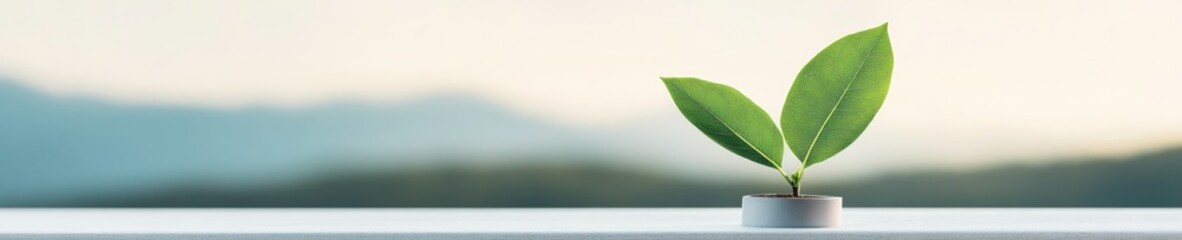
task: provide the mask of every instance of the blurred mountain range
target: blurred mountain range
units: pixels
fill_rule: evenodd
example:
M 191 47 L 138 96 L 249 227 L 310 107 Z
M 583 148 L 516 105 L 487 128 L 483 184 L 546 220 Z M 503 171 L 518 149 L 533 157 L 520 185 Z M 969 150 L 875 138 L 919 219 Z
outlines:
M 464 93 L 443 94 L 399 104 L 344 102 L 292 109 L 267 107 L 223 109 L 115 103 L 88 97 L 53 96 L 0 77 L 0 206 L 334 206 L 496 207 L 601 206 L 735 206 L 738 194 L 781 191 L 783 183 L 772 171 L 737 159 L 711 142 L 674 114 L 625 124 L 601 127 L 570 127 L 530 118 Z M 851 206 L 1181 206 L 1182 198 L 1170 187 L 1182 185 L 1175 173 L 1182 170 L 1182 149 L 1130 158 L 1063 162 L 1039 166 L 1016 165 L 977 171 L 925 171 L 846 179 L 827 179 L 814 174 L 806 192 L 844 195 Z
M 661 173 L 711 179 L 735 177 L 716 166 L 730 166 L 731 170 L 769 172 L 761 167 L 735 164 L 729 152 L 717 147 L 675 114 L 608 127 L 571 127 L 531 118 L 470 94 L 446 93 L 401 103 L 342 102 L 295 108 L 258 106 L 232 109 L 216 109 L 167 105 L 127 104 L 83 96 L 59 96 L 22 85 L 16 80 L 0 78 L 0 204 L 69 201 L 98 197 L 135 195 L 170 188 L 180 184 L 196 183 L 233 189 L 269 186 L 316 177 L 326 169 L 348 171 L 454 164 L 469 167 L 520 166 L 544 163 L 581 164 L 646 169 Z M 684 124 L 663 124 L 674 121 Z
M 860 181 L 829 185 L 818 190 L 822 193 L 846 196 L 846 205 L 877 207 L 1182 207 L 1182 174 L 1182 147 L 1178 147 L 1124 158 L 1086 159 L 1041 165 L 1011 165 L 973 171 L 928 171 L 890 174 Z
M 404 166 L 418 164 L 440 164 L 436 162 L 422 163 L 415 160 L 466 159 L 496 160 L 498 156 L 526 153 L 536 155 L 576 154 L 596 151 L 580 134 L 561 127 L 519 116 L 486 101 L 461 94 L 445 94 L 397 105 L 356 103 L 338 103 L 295 110 L 259 107 L 228 110 L 142 105 L 125 105 L 83 97 L 54 97 L 0 78 L 0 195 L 0 204 L 15 201 L 59 199 L 64 200 L 82 196 L 135 194 L 139 190 L 165 187 L 179 182 L 208 181 L 230 185 L 269 184 L 300 179 L 324 167 Z M 398 156 L 398 161 L 364 162 L 337 161 L 341 159 L 366 159 L 370 156 Z

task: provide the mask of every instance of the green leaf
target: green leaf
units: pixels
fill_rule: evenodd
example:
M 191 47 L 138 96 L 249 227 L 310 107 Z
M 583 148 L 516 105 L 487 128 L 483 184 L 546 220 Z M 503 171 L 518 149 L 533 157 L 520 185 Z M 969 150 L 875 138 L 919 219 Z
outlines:
M 873 119 L 883 103 L 888 91 L 893 67 L 893 55 L 887 31 L 887 23 L 878 27 L 845 36 L 824 49 L 805 65 L 798 75 L 788 94 L 781 116 L 781 123 L 785 138 L 791 151 L 806 167 L 826 160 L 846 148 L 857 139 Z
M 734 153 L 747 159 L 766 166 L 779 169 L 783 154 L 783 139 L 770 116 L 752 101 L 732 87 L 695 78 L 679 78 L 661 77 L 675 103 L 684 116 L 697 128 L 715 142 Z

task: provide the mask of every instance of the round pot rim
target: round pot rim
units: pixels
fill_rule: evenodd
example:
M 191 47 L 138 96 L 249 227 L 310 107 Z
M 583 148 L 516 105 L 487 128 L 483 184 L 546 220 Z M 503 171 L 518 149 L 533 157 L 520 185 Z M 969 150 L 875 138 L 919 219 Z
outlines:
M 763 199 L 774 200 L 802 201 L 816 201 L 839 200 L 843 198 L 840 196 L 818 195 L 801 195 L 801 197 L 784 197 L 789 194 L 773 193 L 762 193 L 760 194 L 754 194 L 744 195 L 743 198 Z

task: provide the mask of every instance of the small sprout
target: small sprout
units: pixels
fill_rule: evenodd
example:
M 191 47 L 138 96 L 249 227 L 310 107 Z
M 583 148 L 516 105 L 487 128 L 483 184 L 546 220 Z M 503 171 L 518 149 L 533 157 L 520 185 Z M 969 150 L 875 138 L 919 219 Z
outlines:
M 807 63 L 798 74 L 786 98 L 778 128 L 767 113 L 739 91 L 729 86 L 689 77 L 661 77 L 676 104 L 687 120 L 711 139 L 726 149 L 753 162 L 775 169 L 791 185 L 791 197 L 799 197 L 805 168 L 829 159 L 853 143 L 867 127 L 883 104 L 889 88 L 893 65 L 893 56 L 886 24 L 877 27 L 845 36 L 826 47 Z M 783 160 L 784 143 L 802 164 L 791 174 L 785 171 Z

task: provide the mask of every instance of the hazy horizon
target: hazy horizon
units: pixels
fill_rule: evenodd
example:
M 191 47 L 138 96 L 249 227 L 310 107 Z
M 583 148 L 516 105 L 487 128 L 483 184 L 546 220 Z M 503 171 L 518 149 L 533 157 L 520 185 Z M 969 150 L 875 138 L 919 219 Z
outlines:
M 775 117 L 795 72 L 819 49 L 843 34 L 889 22 L 896 53 L 895 81 L 882 112 L 861 142 L 838 158 L 874 158 L 907 165 L 940 158 L 971 166 L 1009 158 L 1128 154 L 1182 142 L 1182 112 L 1154 105 L 1182 101 L 1182 95 L 1166 90 L 1182 87 L 1181 58 L 1182 42 L 1182 3 L 1170 1 L 992 1 L 988 3 L 948 1 L 834 1 L 812 2 L 762 1 L 492 1 L 360 1 L 337 5 L 317 1 L 247 2 L 225 1 L 110 1 L 98 2 L 0 1 L 0 73 L 54 94 L 95 96 L 112 101 L 221 108 L 257 105 L 298 106 L 334 101 L 400 102 L 440 92 L 460 92 L 484 97 L 524 114 L 565 125 L 587 127 L 623 124 L 668 116 L 674 109 L 657 76 L 695 76 L 732 85 L 748 94 Z

